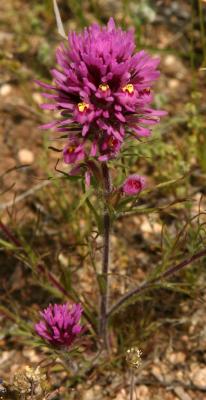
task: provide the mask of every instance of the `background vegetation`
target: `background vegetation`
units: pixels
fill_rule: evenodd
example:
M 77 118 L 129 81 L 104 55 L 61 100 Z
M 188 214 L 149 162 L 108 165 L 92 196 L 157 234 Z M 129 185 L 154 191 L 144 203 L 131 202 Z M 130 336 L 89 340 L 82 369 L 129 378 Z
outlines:
M 8 0 L 0 4 L 0 20 L 2 28 L 0 35 L 0 111 L 1 115 L 0 160 L 1 169 L 0 182 L 0 247 L 1 303 L 0 366 L 2 378 L 8 381 L 18 369 L 28 364 L 33 366 L 45 361 L 47 349 L 43 355 L 33 331 L 33 326 L 38 317 L 39 310 L 51 302 L 80 299 L 85 306 L 87 315 L 92 324 L 97 315 L 97 285 L 93 275 L 100 270 L 101 240 L 96 235 L 96 222 L 91 215 L 86 196 L 80 197 L 82 187 L 78 181 L 64 180 L 55 168 L 59 154 L 49 150 L 51 134 L 43 133 L 37 126 L 49 120 L 48 112 L 39 109 L 42 98 L 33 81 L 37 78 L 50 80 L 49 69 L 55 64 L 54 51 L 61 39 L 58 35 L 51 1 Z M 206 42 L 205 31 L 206 1 L 199 1 L 95 0 L 63 0 L 58 2 L 66 31 L 79 30 L 93 22 L 106 23 L 110 15 L 124 28 L 135 27 L 137 48 L 161 56 L 161 77 L 156 87 L 155 107 L 165 109 L 170 113 L 155 130 L 152 137 L 135 148 L 131 157 L 124 160 L 126 169 L 147 176 L 149 190 L 141 196 L 137 212 L 130 215 L 120 214 L 115 224 L 112 236 L 112 250 L 111 302 L 127 290 L 152 277 L 192 255 L 205 247 L 205 198 L 206 152 L 205 92 Z M 106 362 L 92 361 L 97 351 L 97 346 L 92 328 L 86 338 L 82 355 L 75 360 L 67 380 L 62 366 L 49 368 L 48 379 L 51 390 L 61 389 L 62 393 L 56 394 L 56 399 L 127 399 L 129 385 L 128 368 L 125 362 L 125 352 L 129 347 L 138 346 L 143 352 L 143 360 L 137 380 L 136 395 L 138 399 L 204 399 L 206 389 L 205 272 L 205 259 L 201 258 L 171 280 L 154 286 L 118 312 L 110 320 L 111 339 L 113 350 L 110 360 Z M 67 167 L 59 162 L 58 167 L 66 173 Z M 91 197 L 98 208 L 98 198 Z M 122 180 L 117 173 L 116 179 Z

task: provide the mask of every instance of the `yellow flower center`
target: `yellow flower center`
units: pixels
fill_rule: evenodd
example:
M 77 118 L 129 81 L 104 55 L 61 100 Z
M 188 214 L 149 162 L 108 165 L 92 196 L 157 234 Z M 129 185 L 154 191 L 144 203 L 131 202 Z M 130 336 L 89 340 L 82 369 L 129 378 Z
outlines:
M 89 109 L 89 104 L 84 102 L 80 102 L 82 103 L 78 103 L 78 109 L 80 112 L 84 112 L 85 110 Z
M 144 89 L 143 88 L 143 92 L 149 95 L 151 91 L 149 87 L 148 87 Z
M 122 89 L 123 92 L 128 92 L 129 94 L 133 94 L 134 92 L 134 88 L 133 84 L 130 83 L 130 84 L 125 85 Z
M 75 146 L 69 146 L 66 151 L 67 151 L 68 154 L 70 154 L 74 152 L 75 148 Z
M 112 148 L 117 144 L 117 140 L 115 138 L 111 137 L 110 137 L 108 141 L 109 148 L 110 147 Z
M 105 92 L 109 89 L 109 85 L 105 83 L 99 85 L 99 89 L 103 91 L 104 92 Z

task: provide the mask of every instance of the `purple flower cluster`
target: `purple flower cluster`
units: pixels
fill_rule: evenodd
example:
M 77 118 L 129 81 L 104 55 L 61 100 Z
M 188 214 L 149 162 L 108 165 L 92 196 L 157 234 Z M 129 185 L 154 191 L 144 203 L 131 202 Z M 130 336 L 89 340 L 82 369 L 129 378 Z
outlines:
M 125 139 L 151 135 L 150 127 L 158 122 L 160 116 L 166 113 L 155 110 L 150 107 L 153 98 L 151 86 L 159 76 L 157 69 L 160 59 L 151 57 L 143 50 L 135 53 L 134 31 L 125 32 L 115 26 L 114 21 L 111 17 L 106 27 L 101 27 L 97 24 L 94 24 L 79 34 L 73 32 L 69 34 L 67 46 L 63 44 L 57 49 L 56 56 L 59 69 L 52 69 L 53 85 L 37 81 L 38 84 L 49 92 L 42 95 L 50 101 L 42 105 L 43 109 L 58 111 L 60 115 L 57 119 L 43 126 L 45 129 L 54 128 L 58 131 L 65 132 L 68 139 L 62 154 L 66 164 L 86 165 L 89 158 L 94 158 L 102 162 L 109 160 L 117 156 Z
M 79 323 L 83 310 L 80 304 L 75 304 L 70 307 L 67 303 L 62 305 L 54 304 L 55 305 L 50 305 L 40 313 L 43 319 L 38 323 L 35 326 L 36 333 L 45 340 L 52 344 L 52 345 L 69 347 L 73 343 L 76 338 L 82 331 L 82 327 Z

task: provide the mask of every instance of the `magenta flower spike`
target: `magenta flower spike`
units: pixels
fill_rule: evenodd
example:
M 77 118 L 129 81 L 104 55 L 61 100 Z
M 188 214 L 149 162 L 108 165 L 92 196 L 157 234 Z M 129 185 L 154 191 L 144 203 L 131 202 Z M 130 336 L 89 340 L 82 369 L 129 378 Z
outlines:
M 37 81 L 37 83 L 47 91 L 42 95 L 48 99 L 48 103 L 42 105 L 42 108 L 58 112 L 60 116 L 50 123 L 42 126 L 46 129 L 54 129 L 68 133 L 68 142 L 63 151 L 63 158 L 66 163 L 78 165 L 79 161 L 94 158 L 102 162 L 108 161 L 118 155 L 125 140 L 151 135 L 151 126 L 159 121 L 159 117 L 167 113 L 152 109 L 150 105 L 153 99 L 151 87 L 154 82 L 160 75 L 157 69 L 159 58 L 153 58 L 144 51 L 135 52 L 134 34 L 132 30 L 125 32 L 120 28 L 116 28 L 112 17 L 106 27 L 101 27 L 97 24 L 92 25 L 79 34 L 73 32 L 68 35 L 68 42 L 60 45 L 56 52 L 58 68 L 50 70 L 54 81 L 52 85 Z
M 136 174 L 134 174 L 127 177 L 122 186 L 122 191 L 125 195 L 130 196 L 136 195 L 142 191 L 145 187 L 145 178 Z
M 68 303 L 60 305 L 56 304 L 52 305 L 51 304 L 39 314 L 43 317 L 41 321 L 35 325 L 35 331 L 41 338 L 55 346 L 59 346 L 70 347 L 74 341 L 82 331 L 82 327 L 79 322 L 82 314 L 83 310 L 80 304 L 75 304 L 70 307 Z

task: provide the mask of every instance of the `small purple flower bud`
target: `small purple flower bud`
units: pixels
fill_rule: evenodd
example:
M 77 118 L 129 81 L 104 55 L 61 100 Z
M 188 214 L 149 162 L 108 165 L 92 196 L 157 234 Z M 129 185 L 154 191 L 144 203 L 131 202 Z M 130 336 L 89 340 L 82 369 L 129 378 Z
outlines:
M 80 304 L 73 304 L 71 307 L 68 303 L 60 305 L 56 304 L 53 305 L 51 304 L 45 309 L 40 313 L 42 317 L 41 321 L 35 325 L 35 330 L 38 335 L 46 341 L 50 343 L 55 346 L 59 346 L 70 347 L 74 341 L 81 332 L 83 327 L 79 323 L 83 310 Z
M 85 156 L 84 146 L 76 139 L 71 139 L 65 147 L 63 151 L 63 158 L 65 163 L 68 164 L 72 164 L 83 160 Z
M 145 182 L 145 178 L 136 174 L 134 174 L 127 177 L 122 186 L 122 191 L 125 195 L 129 196 L 133 196 L 138 194 L 139 193 L 144 189 L 146 184 Z
M 117 139 L 111 135 L 112 136 L 105 136 L 102 144 L 100 148 L 100 151 L 101 155 L 98 159 L 101 161 L 106 161 L 110 159 L 114 158 L 119 151 L 121 146 L 121 142 Z

